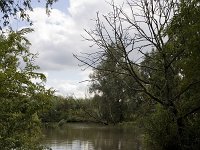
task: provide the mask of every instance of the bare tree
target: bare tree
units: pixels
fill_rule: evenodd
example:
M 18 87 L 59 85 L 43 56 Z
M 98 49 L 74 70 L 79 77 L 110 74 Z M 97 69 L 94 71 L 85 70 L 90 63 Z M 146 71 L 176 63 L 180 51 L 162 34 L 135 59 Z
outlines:
M 112 12 L 102 18 L 101 18 L 97 12 L 96 27 L 94 30 L 85 30 L 90 37 L 85 39 L 94 43 L 100 50 L 93 53 L 87 53 L 81 56 L 73 55 L 84 65 L 91 67 L 94 69 L 98 69 L 98 64 L 105 59 L 105 55 L 108 54 L 113 57 L 113 59 L 124 71 L 114 73 L 125 74 L 131 77 L 139 86 L 139 88 L 135 90 L 145 93 L 150 99 L 160 104 L 171 113 L 174 121 L 178 127 L 178 132 L 180 143 L 181 145 L 181 136 L 183 127 L 183 119 L 189 115 L 200 109 L 200 107 L 194 108 L 183 115 L 178 109 L 178 103 L 182 96 L 193 86 L 200 83 L 200 81 L 192 82 L 185 86 L 181 87 L 179 83 L 182 77 L 179 70 L 176 66 L 179 59 L 184 53 L 186 49 L 177 49 L 173 37 L 168 36 L 167 32 L 173 17 L 178 14 L 179 6 L 180 1 L 176 0 L 131 0 L 124 4 L 124 6 L 116 6 L 113 0 L 111 3 Z M 151 73 L 148 78 L 144 77 L 141 70 L 148 69 Z M 157 63 L 155 63 L 155 57 L 151 57 L 147 52 L 156 54 Z M 153 77 L 153 74 L 158 74 L 163 78 L 160 79 Z M 148 58 L 149 63 L 143 63 L 144 58 Z M 113 73 L 113 69 L 109 70 L 103 70 L 108 72 Z M 123 61 L 118 59 L 119 56 L 123 58 Z M 113 49 L 118 49 L 114 53 Z M 135 68 L 141 68 L 139 70 Z M 152 89 L 156 89 L 153 92 Z M 153 67 L 152 64 L 155 64 Z

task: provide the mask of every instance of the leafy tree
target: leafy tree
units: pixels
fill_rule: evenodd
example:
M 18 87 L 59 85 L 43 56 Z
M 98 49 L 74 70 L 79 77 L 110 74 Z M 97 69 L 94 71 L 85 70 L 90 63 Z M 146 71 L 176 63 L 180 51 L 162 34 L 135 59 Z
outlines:
M 52 94 L 52 90 L 46 90 L 44 86 L 44 82 L 46 81 L 46 77 L 42 74 L 37 72 L 38 66 L 34 65 L 34 61 L 37 55 L 33 54 L 29 51 L 30 42 L 24 37 L 25 34 L 31 32 L 31 29 L 23 29 L 17 32 L 12 32 L 12 26 L 10 23 L 12 19 L 20 20 L 24 20 L 31 23 L 31 21 L 27 13 L 28 10 L 32 11 L 31 0 L 24 0 L 20 1 L 10 0 L 1 0 L 0 2 L 1 20 L 0 24 L 1 29 L 6 26 L 11 29 L 1 32 L 0 39 L 0 107 L 1 107 L 0 114 L 0 149 L 10 150 L 11 149 L 40 149 L 40 145 L 37 145 L 40 137 L 40 120 L 38 116 L 49 104 L 49 99 Z M 46 7 L 48 13 L 49 9 L 55 0 L 46 0 Z
M 115 124 L 119 122 L 126 121 L 124 120 L 131 117 L 129 117 L 132 113 L 134 108 L 136 109 L 140 101 L 136 94 L 136 90 L 135 92 L 134 89 L 137 85 L 137 83 L 130 79 L 130 75 L 129 77 L 125 71 L 124 73 L 121 67 L 116 61 L 112 60 L 113 59 L 112 55 L 115 55 L 115 59 L 116 57 L 120 63 L 123 63 L 123 58 L 120 52 L 114 45 L 109 49 L 113 49 L 112 52 L 104 55 L 101 62 L 97 67 L 98 69 L 94 70 L 94 73 L 90 75 L 90 78 L 92 82 L 90 89 L 90 92 L 93 92 L 99 95 L 98 98 L 96 97 L 99 104 L 99 113 L 101 114 L 101 118 L 107 122 L 108 123 L 113 123 Z M 133 108 L 130 109 L 130 103 Z
M 178 105 L 180 105 L 181 119 L 184 120 L 182 126 L 184 136 L 182 140 L 185 146 L 189 146 L 193 149 L 198 149 L 200 144 L 199 137 L 200 130 L 196 125 L 200 123 L 198 118 L 199 118 L 200 103 L 199 98 L 200 89 L 199 88 L 199 83 L 200 79 L 199 77 L 200 73 L 198 68 L 200 67 L 200 57 L 199 52 L 200 46 L 198 41 L 200 40 L 199 30 L 200 28 L 200 10 L 199 1 L 195 0 L 190 1 L 186 1 L 182 0 L 180 6 L 179 13 L 176 15 L 174 17 L 168 31 L 170 39 L 170 42 L 176 46 L 175 49 L 180 52 L 179 56 L 179 60 L 178 67 L 180 69 L 181 79 L 181 87 L 186 90 L 182 94 L 178 95 L 180 100 L 179 99 Z
M 11 149 L 36 149 L 38 140 L 40 137 L 40 120 L 37 114 L 44 110 L 47 105 L 48 107 L 49 100 L 48 100 L 52 93 L 50 90 L 46 90 L 43 84 L 46 79 L 44 75 L 35 71 L 40 68 L 34 64 L 35 55 L 29 52 L 29 47 L 30 43 L 23 35 L 32 30 L 29 29 L 24 29 L 18 32 L 11 32 L 6 36 L 1 34 L 0 41 L 0 96 L 0 136 L 0 149 L 10 150 Z

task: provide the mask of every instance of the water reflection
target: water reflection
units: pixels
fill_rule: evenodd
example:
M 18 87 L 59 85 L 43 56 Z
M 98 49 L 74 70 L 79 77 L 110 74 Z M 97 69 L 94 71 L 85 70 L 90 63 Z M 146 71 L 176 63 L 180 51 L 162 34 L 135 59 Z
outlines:
M 55 129 L 44 129 L 44 133 L 46 136 L 45 141 L 44 139 L 44 144 L 52 148 L 52 150 L 140 150 L 141 148 L 140 143 L 137 132 L 133 128 L 129 128 L 123 129 L 125 128 L 114 127 L 102 126 L 94 124 L 79 124 L 75 123 L 77 124 L 68 124 L 61 128 Z
M 47 141 L 51 143 L 46 144 L 54 150 L 94 150 L 94 148 L 92 144 L 93 143 L 88 142 L 90 141 L 85 141 L 75 140 L 70 142 L 68 141 L 59 143 L 57 140 L 55 143 L 55 140 L 53 144 L 52 141 Z

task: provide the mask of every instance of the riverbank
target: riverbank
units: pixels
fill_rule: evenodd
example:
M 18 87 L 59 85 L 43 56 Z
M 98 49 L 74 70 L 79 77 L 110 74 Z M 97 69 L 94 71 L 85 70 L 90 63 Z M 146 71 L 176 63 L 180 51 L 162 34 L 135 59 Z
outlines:
M 58 122 L 49 122 L 43 123 L 43 127 L 50 128 L 58 128 L 63 126 L 67 124 L 93 124 L 105 126 L 109 126 L 113 127 L 113 126 L 117 127 L 130 128 L 137 128 L 139 129 L 138 123 L 136 122 L 125 122 L 114 124 L 105 124 L 93 121 L 69 121 L 71 122 L 64 120 L 62 120 Z

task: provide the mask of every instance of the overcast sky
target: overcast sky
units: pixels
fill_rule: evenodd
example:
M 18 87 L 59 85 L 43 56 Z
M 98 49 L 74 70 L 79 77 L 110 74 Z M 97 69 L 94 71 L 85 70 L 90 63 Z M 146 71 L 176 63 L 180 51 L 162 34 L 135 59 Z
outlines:
M 34 32 L 28 35 L 28 39 L 32 42 L 31 51 L 35 53 L 39 53 L 38 60 L 37 58 L 36 63 L 41 67 L 40 71 L 44 73 L 47 77 L 47 87 L 52 87 L 57 90 L 57 94 L 60 94 L 64 96 L 74 96 L 78 98 L 88 96 L 88 91 L 87 82 L 80 83 L 80 82 L 88 79 L 88 75 L 91 73 L 91 69 L 87 69 L 86 71 L 82 71 L 83 68 L 78 67 L 79 62 L 73 57 L 73 53 L 78 54 L 88 50 L 90 44 L 83 40 L 84 39 L 80 36 L 85 34 L 83 29 L 90 29 L 94 28 L 94 22 L 90 19 L 94 19 L 96 16 L 96 12 L 99 12 L 100 14 L 104 14 L 108 13 L 110 8 L 108 4 L 103 0 L 60 0 L 55 4 L 53 5 L 53 9 L 49 18 L 45 13 L 45 8 L 41 6 L 43 4 L 34 4 L 34 11 L 30 13 L 30 18 L 32 19 L 33 23 Z M 121 4 L 122 0 L 115 0 L 120 2 Z

